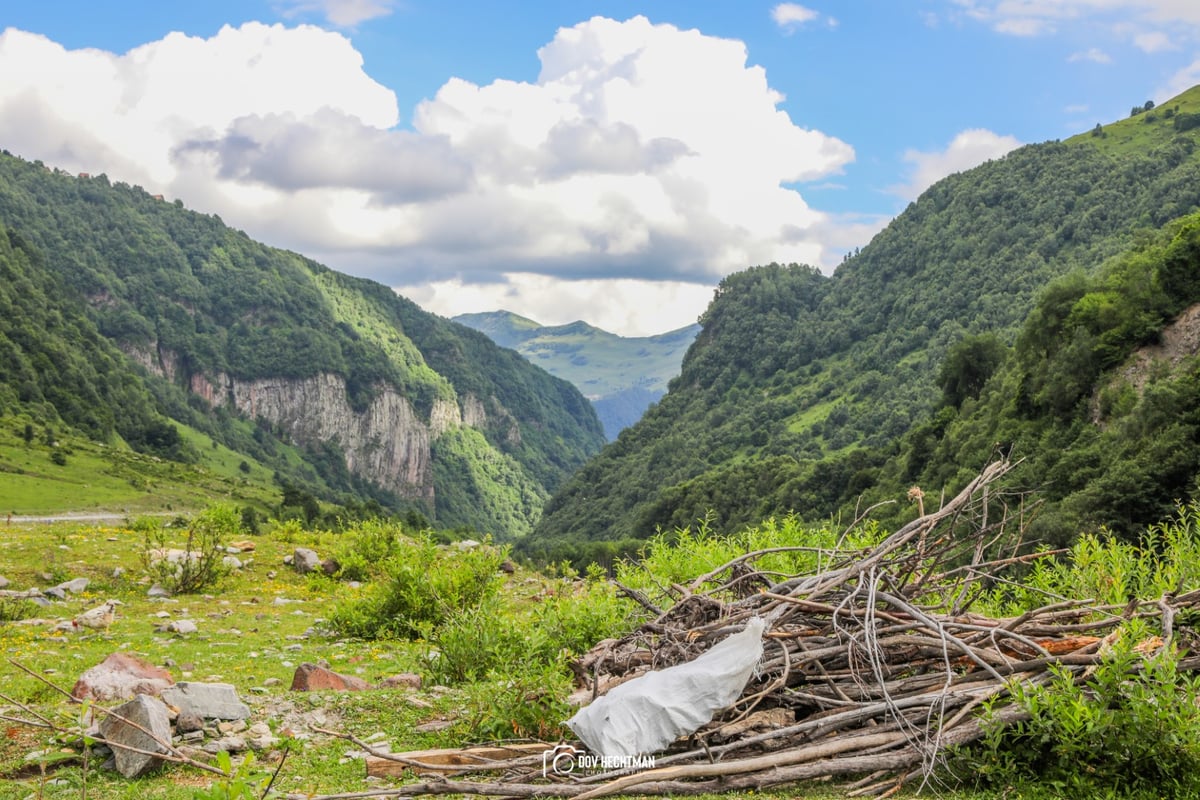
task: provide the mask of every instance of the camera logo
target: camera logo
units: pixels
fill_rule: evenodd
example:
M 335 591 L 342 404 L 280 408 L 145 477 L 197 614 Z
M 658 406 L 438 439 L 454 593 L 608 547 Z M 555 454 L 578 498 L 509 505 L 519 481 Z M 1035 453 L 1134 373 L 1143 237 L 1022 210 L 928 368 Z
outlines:
M 566 776 L 572 774 L 580 757 L 586 752 L 569 744 L 564 743 L 543 751 L 542 757 L 543 765 L 543 777 L 556 776 Z

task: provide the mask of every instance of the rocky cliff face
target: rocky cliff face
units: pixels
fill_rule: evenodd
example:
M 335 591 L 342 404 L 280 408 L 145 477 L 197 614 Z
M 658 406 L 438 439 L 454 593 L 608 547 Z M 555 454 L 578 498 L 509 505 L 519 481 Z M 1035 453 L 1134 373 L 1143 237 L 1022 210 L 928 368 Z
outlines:
M 435 432 L 432 423 L 421 420 L 408 400 L 388 387 L 380 392 L 364 412 L 355 412 L 348 403 L 344 381 L 339 376 L 325 374 L 299 380 L 267 379 L 231 382 L 230 396 L 235 409 L 252 418 L 262 418 L 285 431 L 290 439 L 297 444 L 333 443 L 343 451 L 348 470 L 404 497 L 432 501 L 434 492 L 430 448 Z M 443 431 L 459 418 L 457 405 L 439 400 L 431 416 Z
M 437 399 L 425 421 L 407 399 L 390 386 L 382 386 L 369 406 L 360 413 L 349 405 L 344 378 L 333 374 L 323 374 L 303 379 L 271 379 L 239 380 L 222 373 L 215 375 L 193 374 L 187 381 L 187 389 L 214 407 L 229 405 L 248 418 L 265 420 L 282 431 L 297 445 L 335 444 L 343 453 L 347 470 L 402 497 L 433 503 L 434 493 L 431 445 L 442 433 L 463 426 L 483 428 L 490 422 L 484 402 L 470 394 L 460 401 Z M 150 348 L 126 349 L 127 354 L 154 374 L 178 382 L 178 360 L 173 353 Z M 509 424 L 508 438 L 520 437 L 516 422 L 500 408 L 501 421 Z

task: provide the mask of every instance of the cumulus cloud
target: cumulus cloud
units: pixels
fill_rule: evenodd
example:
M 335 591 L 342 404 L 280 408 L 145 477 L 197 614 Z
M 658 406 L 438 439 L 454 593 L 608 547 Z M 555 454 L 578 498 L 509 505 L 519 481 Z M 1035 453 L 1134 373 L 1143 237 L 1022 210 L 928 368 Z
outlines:
M 960 132 L 944 150 L 932 152 L 909 150 L 904 155 L 904 161 L 913 165 L 909 182 L 901 186 L 893 187 L 892 192 L 908 200 L 914 200 L 928 187 L 946 176 L 969 169 L 992 159 L 999 158 L 1022 144 L 1012 136 L 1002 136 L 985 129 L 971 129 Z
M 661 280 L 708 288 L 728 272 L 756 263 L 797 261 L 831 266 L 830 218 L 808 206 L 794 185 L 835 175 L 855 156 L 849 144 L 793 122 L 762 68 L 748 64 L 745 44 L 635 18 L 622 22 L 598 17 L 560 31 L 538 52 L 542 71 L 532 83 L 499 79 L 482 86 L 454 77 L 415 109 L 410 129 L 402 129 L 395 95 L 364 73 L 362 57 L 343 35 L 314 27 L 247 24 L 205 39 L 173 34 L 120 55 L 94 50 L 69 50 L 41 36 L 10 29 L 0 39 L 0 137 L 12 151 L 74 171 L 99 172 L 183 199 L 192 208 L 215 213 L 260 238 L 397 286 L 459 281 L 528 290 L 533 303 L 544 289 L 531 280 L 509 281 L 506 272 L 589 282 L 610 278 L 613 301 L 649 296 L 639 282 Z M 384 4 L 321 4 L 357 14 Z
M 286 0 L 276 5 L 277 10 L 286 18 L 292 18 L 314 14 L 318 14 L 337 27 L 350 28 L 368 20 L 392 14 L 396 0 Z
M 1098 48 L 1093 47 L 1087 50 L 1073 53 L 1067 58 L 1068 62 L 1074 63 L 1082 61 L 1088 61 L 1100 64 L 1108 64 L 1112 62 L 1112 58 L 1106 53 Z

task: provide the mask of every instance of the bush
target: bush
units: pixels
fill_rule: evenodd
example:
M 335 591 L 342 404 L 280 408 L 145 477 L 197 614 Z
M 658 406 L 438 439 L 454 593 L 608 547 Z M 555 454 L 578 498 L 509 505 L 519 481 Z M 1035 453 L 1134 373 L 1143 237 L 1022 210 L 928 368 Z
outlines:
M 224 562 L 225 554 L 224 541 L 243 534 L 240 512 L 231 505 L 212 506 L 185 523 L 186 531 L 182 548 L 171 548 L 169 529 L 160 522 L 150 518 L 137 519 L 130 527 L 143 533 L 145 545 L 142 554 L 143 565 L 149 577 L 173 594 L 196 594 L 216 585 L 229 571 Z
M 469 549 L 441 548 L 424 536 L 387 558 L 380 565 L 381 577 L 367 589 L 361 597 L 338 606 L 331 617 L 330 625 L 341 634 L 370 639 L 384 638 L 396 636 L 410 638 L 427 633 L 459 612 L 473 608 L 495 594 L 499 581 L 497 575 L 500 564 L 506 558 L 507 550 L 481 546 Z
M 493 672 L 505 672 L 514 664 L 537 664 L 555 667 L 566 675 L 566 661 L 584 653 L 602 639 L 627 633 L 635 624 L 634 606 L 619 596 L 598 571 L 584 581 L 562 580 L 551 593 L 539 596 L 533 605 L 520 609 L 493 596 L 477 606 L 457 613 L 443 625 L 431 630 L 427 637 L 433 647 L 425 660 L 432 679 L 442 683 L 457 683 L 481 680 Z
M 1147 631 L 1130 626 L 1104 661 L 1082 682 L 1066 668 L 1058 670 L 1048 685 L 1014 687 L 1014 700 L 1029 712 L 1030 719 L 1008 727 L 996 726 L 989 730 L 981 746 L 963 763 L 984 787 L 1013 789 L 1038 796 L 1191 798 L 1200 795 L 1200 677 L 1180 673 L 1173 647 L 1145 660 L 1134 648 Z

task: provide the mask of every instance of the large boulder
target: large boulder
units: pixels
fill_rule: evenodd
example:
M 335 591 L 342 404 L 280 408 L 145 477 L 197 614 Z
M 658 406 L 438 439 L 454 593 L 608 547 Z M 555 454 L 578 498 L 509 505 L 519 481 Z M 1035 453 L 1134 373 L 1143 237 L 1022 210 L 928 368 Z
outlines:
M 82 673 L 72 689 L 72 696 L 80 700 L 90 700 L 104 702 L 127 700 L 138 695 L 159 696 L 164 689 L 176 683 L 168 670 L 152 665 L 128 653 L 116 652 L 109 655 L 104 661 Z
M 239 720 L 250 718 L 251 713 L 249 707 L 241 701 L 233 684 L 221 683 L 201 683 L 184 681 L 164 690 L 161 696 L 165 702 L 179 709 L 181 719 L 185 714 L 195 715 L 203 719 Z
M 100 734 L 113 751 L 117 771 L 127 778 L 135 778 L 145 774 L 160 764 L 162 760 L 158 754 L 167 754 L 169 750 L 165 743 L 170 743 L 172 734 L 167 706 L 159 699 L 146 695 L 140 695 L 116 708 L 100 722 Z
M 310 663 L 303 663 L 296 669 L 291 687 L 291 691 L 361 691 L 369 689 L 370 685 L 363 679 L 353 676 L 343 675 L 318 665 Z

